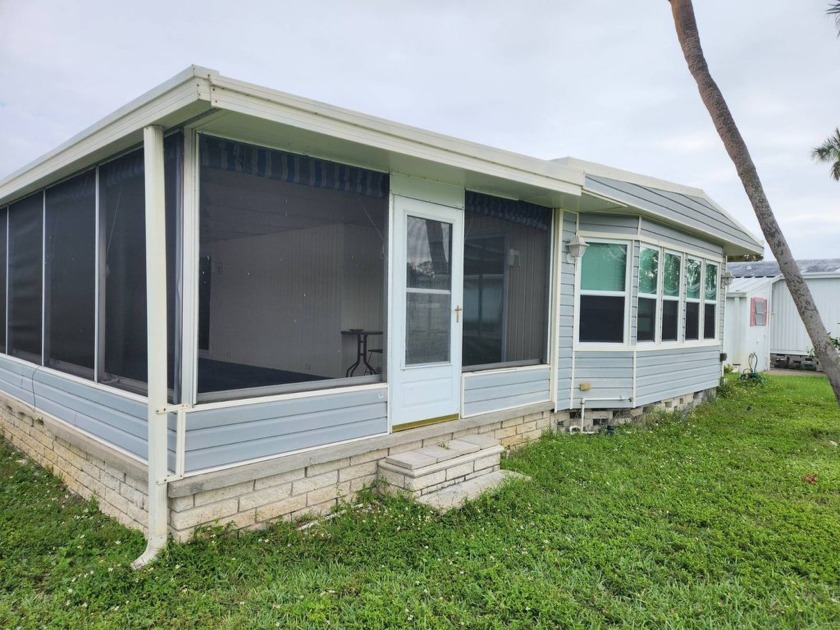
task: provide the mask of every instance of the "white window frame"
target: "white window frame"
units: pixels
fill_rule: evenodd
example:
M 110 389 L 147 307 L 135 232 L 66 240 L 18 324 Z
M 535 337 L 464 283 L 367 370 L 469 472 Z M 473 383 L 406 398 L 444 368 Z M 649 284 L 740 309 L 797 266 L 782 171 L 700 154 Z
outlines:
M 704 262 L 703 258 L 687 255 L 683 258 L 685 263 L 682 276 L 684 307 L 684 315 L 682 321 L 682 327 L 681 336 L 684 343 L 692 343 L 702 341 L 703 319 L 703 303 L 704 281 Z M 689 298 L 687 280 L 688 265 L 689 259 L 698 262 L 700 266 L 700 276 L 698 292 L 698 298 Z M 688 339 L 687 335 L 687 323 L 688 304 L 698 304 L 698 331 L 697 338 Z
M 720 291 L 720 264 L 714 261 L 708 260 L 703 260 L 703 289 L 701 293 L 702 302 L 701 311 L 702 316 L 701 318 L 700 341 L 716 341 L 719 336 L 719 313 Z M 705 306 L 707 305 L 706 294 L 706 283 L 709 265 L 713 265 L 716 270 L 715 274 L 716 278 L 716 290 L 714 302 L 715 310 L 715 320 L 714 335 L 710 338 L 705 337 Z
M 638 276 L 639 280 L 636 293 L 636 344 L 657 344 L 661 343 L 661 330 L 663 287 L 664 253 L 663 248 L 652 246 L 640 241 L 639 256 L 639 269 Z M 655 294 L 641 293 L 641 270 L 642 252 L 646 249 L 657 252 L 658 254 L 656 285 Z M 649 340 L 639 340 L 638 335 L 639 327 L 638 323 L 639 303 L 640 299 L 655 299 L 656 307 L 654 322 L 653 339 Z
M 620 245 L 625 247 L 626 256 L 625 261 L 625 268 L 624 291 L 616 291 L 586 290 L 581 289 L 581 280 L 583 264 L 583 258 L 580 258 L 575 270 L 576 279 L 575 284 L 575 302 L 574 349 L 596 350 L 600 349 L 609 350 L 621 349 L 631 347 L 630 328 L 630 308 L 632 295 L 631 290 L 634 240 L 602 238 L 584 236 L 590 244 L 596 243 L 601 244 Z M 623 329 L 623 342 L 580 341 L 580 327 L 582 296 L 624 297 Z
M 660 280 L 660 287 L 662 306 L 660 310 L 659 324 L 657 332 L 657 339 L 660 344 L 676 346 L 684 342 L 684 318 L 685 308 L 684 304 L 685 280 L 685 263 L 687 256 L 682 252 L 663 248 L 663 252 L 661 264 L 662 273 Z M 676 256 L 680 262 L 680 268 L 678 292 L 676 296 L 666 296 L 664 293 L 664 268 L 665 258 L 669 255 Z M 664 319 L 664 301 L 677 302 L 677 332 L 676 339 L 670 339 L 666 340 L 662 338 L 662 326 Z

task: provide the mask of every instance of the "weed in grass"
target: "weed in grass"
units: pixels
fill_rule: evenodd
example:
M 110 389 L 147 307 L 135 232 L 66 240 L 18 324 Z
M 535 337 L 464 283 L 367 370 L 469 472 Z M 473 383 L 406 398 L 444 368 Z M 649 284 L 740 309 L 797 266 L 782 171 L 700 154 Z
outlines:
M 704 628 L 835 627 L 840 623 L 840 469 L 838 458 L 840 415 L 824 378 L 773 377 L 763 387 L 733 386 L 732 393 L 687 414 L 662 414 L 642 425 L 622 427 L 611 436 L 550 435 L 505 460 L 505 466 L 530 475 L 532 482 L 516 482 L 457 511 L 440 516 L 407 499 L 363 495 L 358 506 L 302 530 L 285 521 L 258 532 L 238 534 L 221 528 L 207 528 L 189 544 L 172 544 L 149 569 L 133 573 L 127 566 L 143 549 L 143 538 L 97 513 L 93 505 L 71 497 L 61 484 L 4 444 L 0 448 L 0 623 L 3 627 L 178 628 L 425 628 L 696 627 Z

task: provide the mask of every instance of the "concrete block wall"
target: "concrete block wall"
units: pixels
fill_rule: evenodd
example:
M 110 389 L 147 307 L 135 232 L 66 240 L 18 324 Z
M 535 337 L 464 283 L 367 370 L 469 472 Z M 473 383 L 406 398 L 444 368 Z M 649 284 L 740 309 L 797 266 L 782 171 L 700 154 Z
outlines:
M 5 439 L 40 465 L 60 478 L 71 491 L 86 499 L 96 499 L 101 511 L 129 528 L 146 532 L 148 520 L 146 469 L 144 465 L 101 444 L 76 430 L 12 400 L 1 400 L 0 405 L 0 428 Z
M 329 513 L 342 502 L 351 502 L 362 488 L 373 486 L 380 461 L 390 456 L 424 447 L 440 445 L 465 436 L 479 434 L 494 438 L 507 448 L 521 447 L 568 418 L 568 413 L 555 414 L 548 410 L 540 410 L 512 417 L 516 412 L 495 413 L 396 433 L 384 437 L 320 449 L 315 454 L 305 453 L 192 477 L 169 484 L 170 510 L 169 530 L 175 540 L 189 540 L 196 528 L 205 525 L 231 525 L 236 528 L 259 528 L 278 518 L 292 519 Z

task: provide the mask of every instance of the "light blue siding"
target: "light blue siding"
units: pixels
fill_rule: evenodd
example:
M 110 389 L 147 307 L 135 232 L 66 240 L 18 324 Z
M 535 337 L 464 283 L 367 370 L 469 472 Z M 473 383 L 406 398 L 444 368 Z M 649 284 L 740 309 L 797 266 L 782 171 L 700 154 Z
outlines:
M 80 429 L 144 460 L 147 456 L 146 404 L 124 394 L 65 377 L 53 371 L 18 362 L 0 355 L 0 390 L 30 406 Z M 172 456 L 174 459 L 174 419 L 171 425 L 172 444 Z
M 637 353 L 636 397 L 635 406 L 643 406 L 676 396 L 716 387 L 720 378 L 719 346 L 699 348 L 676 348 L 667 350 L 643 352 Z
M 558 409 L 567 409 L 570 404 L 570 396 L 572 373 L 575 302 L 575 264 L 566 260 L 567 249 L 566 245 L 572 238 L 576 231 L 577 214 L 565 211 L 563 215 L 562 233 L 560 292 L 560 301 L 558 329 L 557 383 L 556 404 Z
M 598 232 L 616 234 L 636 235 L 638 231 L 639 220 L 638 216 L 606 214 L 599 214 L 581 213 L 579 221 L 579 229 L 584 232 Z
M 609 398 L 616 400 L 587 402 L 587 408 L 627 408 L 635 406 L 631 399 L 633 395 L 633 351 L 597 352 L 578 351 L 575 358 L 574 402 L 571 408 L 580 408 L 580 398 L 594 399 Z M 580 389 L 581 384 L 589 384 L 589 389 L 585 391 Z M 626 400 L 618 400 L 621 396 Z
M 760 244 L 756 242 L 739 226 L 729 217 L 715 208 L 702 198 L 663 190 L 604 177 L 587 175 L 585 186 L 587 190 L 612 198 L 660 217 L 667 222 L 672 222 L 686 227 L 687 231 L 711 235 L 710 240 L 720 239 L 737 244 L 749 250 L 760 250 Z
M 718 245 L 710 243 L 701 239 L 684 233 L 664 225 L 648 220 L 644 220 L 642 224 L 642 235 L 670 243 L 672 248 L 679 251 L 685 248 L 695 249 L 714 257 L 722 257 L 723 253 L 722 247 Z
M 195 411 L 187 416 L 185 471 L 189 472 L 257 459 L 336 442 L 381 434 L 387 432 L 387 390 L 383 388 L 348 391 L 222 408 Z
M 550 400 L 550 369 L 548 365 L 541 368 L 512 371 L 491 371 L 468 374 L 464 374 L 464 415 L 468 417 L 484 413 L 533 404 Z

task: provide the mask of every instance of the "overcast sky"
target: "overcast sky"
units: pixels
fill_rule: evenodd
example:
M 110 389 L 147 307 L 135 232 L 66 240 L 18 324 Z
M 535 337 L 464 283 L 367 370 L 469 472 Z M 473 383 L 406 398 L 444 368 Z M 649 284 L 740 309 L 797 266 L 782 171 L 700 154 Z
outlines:
M 0 179 L 193 63 L 218 70 L 224 75 L 450 135 L 546 159 L 568 155 L 702 188 L 757 235 L 760 231 L 734 169 L 720 143 L 679 50 L 667 1 L 577 0 L 447 0 L 193 1 L 0 0 Z M 698 0 L 695 4 L 706 57 L 749 146 L 771 202 L 797 258 L 840 258 L 840 184 L 829 179 L 827 167 L 811 161 L 809 152 L 840 124 L 840 38 L 822 0 Z

